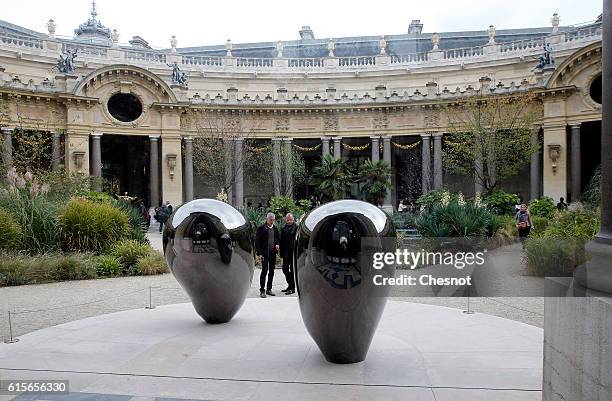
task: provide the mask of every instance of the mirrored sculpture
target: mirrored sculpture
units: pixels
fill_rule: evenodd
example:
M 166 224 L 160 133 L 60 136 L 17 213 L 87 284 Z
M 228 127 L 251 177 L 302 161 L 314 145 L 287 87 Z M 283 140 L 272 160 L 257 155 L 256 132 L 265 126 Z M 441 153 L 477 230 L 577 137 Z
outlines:
M 386 266 L 381 270 L 373 270 L 373 256 L 375 252 L 395 252 L 395 229 L 388 215 L 372 204 L 355 200 L 342 200 L 323 205 L 311 212 L 302 219 L 297 235 L 294 262 L 300 309 L 305 326 L 327 360 L 334 363 L 354 363 L 364 360 L 386 303 L 389 288 L 374 285 L 373 276 L 378 273 L 391 278 L 395 272 L 395 266 Z
M 254 246 L 249 224 L 240 212 L 227 203 L 211 199 L 198 199 L 185 204 L 173 213 L 164 226 L 163 235 L 163 248 L 167 263 L 175 277 L 188 294 L 197 313 L 208 323 L 226 323 L 237 313 L 244 301 L 250 287 L 254 271 Z

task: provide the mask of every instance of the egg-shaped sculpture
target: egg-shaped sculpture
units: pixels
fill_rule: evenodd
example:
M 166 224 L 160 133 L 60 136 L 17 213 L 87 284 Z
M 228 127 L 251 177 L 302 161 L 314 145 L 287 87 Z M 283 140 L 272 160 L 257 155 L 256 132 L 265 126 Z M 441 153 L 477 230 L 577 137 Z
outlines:
M 249 223 L 241 213 L 229 204 L 213 199 L 198 199 L 184 204 L 170 216 L 164 227 L 163 234 L 163 248 L 166 261 L 176 279 L 187 293 L 197 313 L 208 323 L 224 323 L 230 321 L 243 304 L 251 284 L 255 266 L 254 246 Z
M 312 211 L 301 220 L 297 235 L 294 262 L 300 309 L 305 326 L 327 360 L 334 363 L 356 363 L 364 360 L 386 303 L 389 287 L 376 285 L 373 279 L 375 275 L 394 277 L 395 265 L 385 266 L 381 269 L 374 269 L 373 260 L 375 252 L 395 252 L 395 228 L 388 215 L 376 206 L 358 200 L 343 200 L 325 204 Z

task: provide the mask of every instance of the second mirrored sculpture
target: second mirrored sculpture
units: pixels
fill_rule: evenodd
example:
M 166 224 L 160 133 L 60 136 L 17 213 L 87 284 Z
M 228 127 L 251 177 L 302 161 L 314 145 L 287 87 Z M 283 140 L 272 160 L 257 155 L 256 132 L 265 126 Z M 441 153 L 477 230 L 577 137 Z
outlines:
M 395 265 L 387 266 L 380 270 L 373 270 L 373 256 L 375 252 L 393 252 L 395 248 L 395 229 L 388 215 L 372 204 L 355 200 L 342 200 L 320 206 L 302 219 L 297 235 L 294 262 L 301 315 L 308 330 L 327 360 L 334 363 L 351 363 L 364 361 L 385 305 L 389 287 L 374 286 L 373 277 L 377 273 L 391 278 L 395 272 Z
M 163 249 L 166 260 L 174 276 L 188 294 L 197 313 L 208 323 L 225 323 L 232 319 L 244 302 L 252 281 L 255 265 L 253 240 L 248 222 L 240 212 L 227 203 L 211 199 L 198 199 L 181 206 L 166 222 L 163 232 Z

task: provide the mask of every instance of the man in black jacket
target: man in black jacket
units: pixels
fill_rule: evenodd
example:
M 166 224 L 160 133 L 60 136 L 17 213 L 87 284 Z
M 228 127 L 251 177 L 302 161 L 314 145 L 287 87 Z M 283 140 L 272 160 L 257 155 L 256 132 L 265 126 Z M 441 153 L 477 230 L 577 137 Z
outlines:
M 297 228 L 294 217 L 291 213 L 288 213 L 285 218 L 286 223 L 281 230 L 280 250 L 280 254 L 283 259 L 283 264 L 282 269 L 289 287 L 282 291 L 287 295 L 295 294 L 295 285 L 293 269 L 293 254 L 295 239 Z
M 260 298 L 266 298 L 266 295 L 275 296 L 272 290 L 273 279 L 276 259 L 276 255 L 279 249 L 279 234 L 277 229 L 274 225 L 275 217 L 274 213 L 267 213 L 266 222 L 257 229 L 255 241 L 256 249 L 257 253 L 262 256 L 262 270 L 260 276 Z M 268 276 L 266 288 L 266 275 Z

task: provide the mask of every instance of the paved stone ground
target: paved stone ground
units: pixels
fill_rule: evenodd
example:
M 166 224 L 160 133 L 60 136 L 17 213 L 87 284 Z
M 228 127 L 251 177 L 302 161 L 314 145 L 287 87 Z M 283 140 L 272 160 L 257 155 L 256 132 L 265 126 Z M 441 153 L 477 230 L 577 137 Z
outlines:
M 162 305 L 189 302 L 187 297 L 171 274 L 158 275 L 160 276 L 128 277 L 55 283 L 0 288 L 0 338 L 4 339 L 9 336 L 8 319 L 8 311 L 11 311 L 13 335 L 17 336 L 40 329 L 83 318 L 119 311 L 146 307 L 149 303 L 150 292 L 152 305 Z M 471 310 L 522 322 L 543 328 L 543 315 L 544 303 L 542 297 L 518 298 L 514 297 L 490 298 L 478 297 L 469 300 Z M 517 281 L 530 283 L 534 278 L 520 276 L 520 264 L 516 264 L 516 252 L 521 250 L 515 246 L 494 251 L 500 260 L 496 265 L 512 271 L 504 275 L 511 285 L 517 285 Z M 468 298 L 428 297 L 412 297 L 400 291 L 394 291 L 391 295 L 394 300 L 429 304 L 449 307 L 465 310 L 468 306 Z M 278 294 L 277 298 L 285 296 L 279 291 L 287 286 L 282 270 L 276 269 L 273 291 Z M 161 236 L 152 229 L 148 235 L 153 246 L 157 249 L 161 249 Z M 248 297 L 258 297 L 258 281 L 259 271 L 256 271 Z

